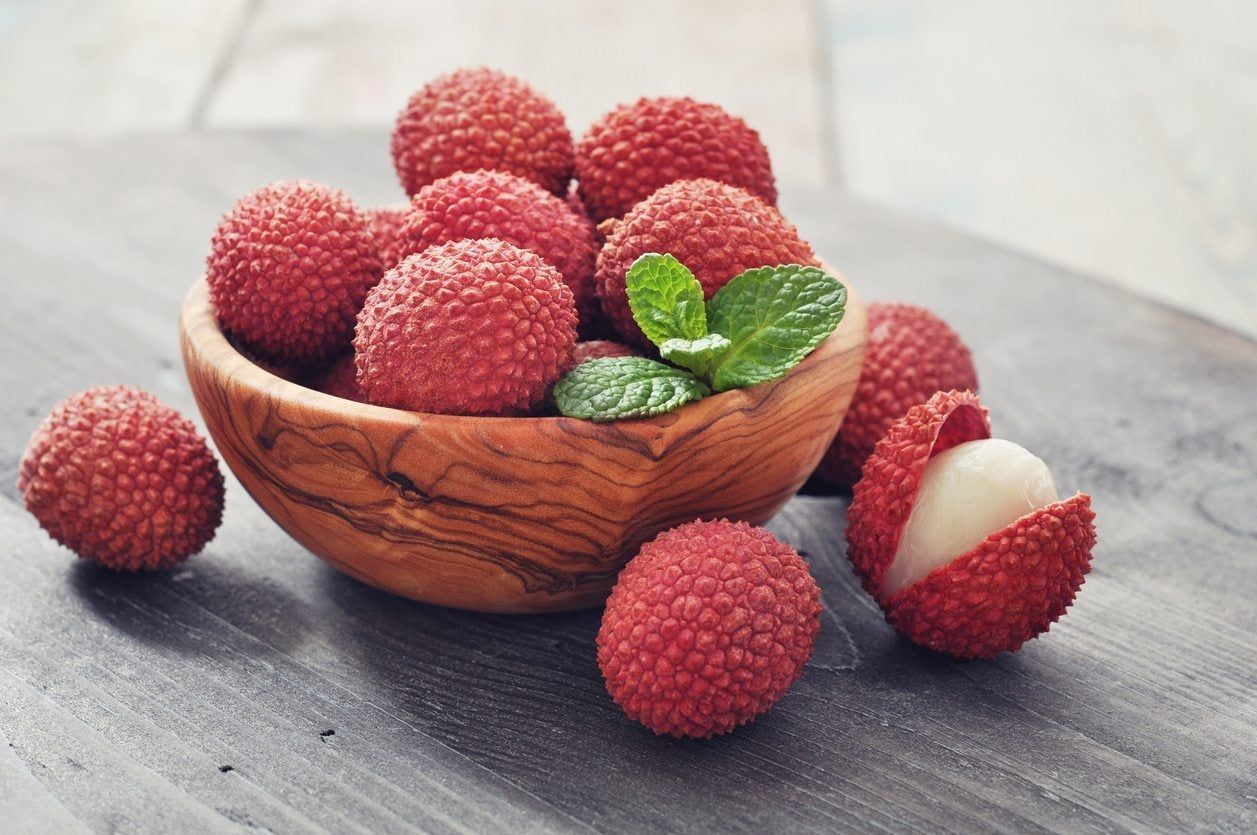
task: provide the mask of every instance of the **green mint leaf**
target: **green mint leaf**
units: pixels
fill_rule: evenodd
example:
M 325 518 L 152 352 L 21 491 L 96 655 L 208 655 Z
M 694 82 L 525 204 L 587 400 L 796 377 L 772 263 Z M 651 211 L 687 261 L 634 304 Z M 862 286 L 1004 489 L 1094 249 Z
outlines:
M 689 370 L 699 377 L 707 377 L 712 366 L 727 354 L 733 344 L 726 337 L 714 333 L 695 340 L 677 339 L 668 339 L 659 346 L 661 356 L 670 362 Z
M 553 394 L 559 410 L 564 416 L 588 419 L 598 422 L 651 416 L 669 412 L 688 402 L 700 399 L 710 392 L 708 386 L 689 372 L 642 357 L 617 357 L 588 360 L 567 374 L 554 385 Z
M 736 276 L 718 290 L 706 306 L 710 330 L 728 338 L 733 345 L 711 370 L 710 381 L 715 392 L 750 386 L 783 376 L 831 334 L 843 317 L 847 295 L 843 284 L 819 268 L 795 265 L 753 269 Z
M 708 332 L 702 287 L 690 271 L 673 256 L 666 254 L 646 253 L 636 259 L 626 274 L 626 288 L 632 315 L 647 338 L 657 345 L 674 338 L 691 340 L 703 337 Z

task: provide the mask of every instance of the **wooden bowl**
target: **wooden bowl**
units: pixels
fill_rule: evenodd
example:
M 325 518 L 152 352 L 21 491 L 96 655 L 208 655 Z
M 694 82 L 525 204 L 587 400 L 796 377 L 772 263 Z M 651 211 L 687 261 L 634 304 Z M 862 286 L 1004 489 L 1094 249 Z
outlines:
M 356 403 L 311 390 L 261 369 L 229 343 L 216 322 L 203 279 L 194 285 L 185 300 L 180 326 L 183 359 L 194 397 L 222 457 L 249 493 L 280 526 L 312 552 L 347 574 L 387 591 L 431 603 L 474 610 L 517 613 L 565 610 L 599 604 L 610 590 L 619 568 L 659 531 L 696 518 L 726 517 L 762 524 L 803 485 L 836 433 L 859 378 L 866 336 L 866 315 L 860 299 L 850 294 L 844 319 L 831 337 L 783 379 L 709 397 L 657 418 L 598 424 L 571 418 L 492 418 L 422 414 Z

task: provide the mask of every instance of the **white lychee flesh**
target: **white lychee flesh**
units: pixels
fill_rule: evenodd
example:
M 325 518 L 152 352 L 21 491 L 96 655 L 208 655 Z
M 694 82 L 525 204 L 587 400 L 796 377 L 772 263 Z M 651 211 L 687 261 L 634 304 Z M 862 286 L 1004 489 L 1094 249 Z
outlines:
M 1017 444 L 1001 439 L 984 439 L 962 443 L 933 457 L 924 469 L 916 499 L 883 582 L 882 597 L 887 598 L 980 544 L 986 537 L 1022 517 L 1057 500 L 1057 491 L 1051 474 L 1044 462 Z

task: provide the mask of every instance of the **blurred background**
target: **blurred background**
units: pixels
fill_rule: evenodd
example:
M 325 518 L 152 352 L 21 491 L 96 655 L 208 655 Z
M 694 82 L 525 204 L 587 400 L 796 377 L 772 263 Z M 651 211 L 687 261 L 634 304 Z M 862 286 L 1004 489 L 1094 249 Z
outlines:
M 357 0 L 0 0 L 0 152 L 32 143 L 93 141 L 138 133 L 333 128 L 386 131 L 409 93 L 440 72 L 467 65 L 491 65 L 521 75 L 557 101 L 575 134 L 614 104 L 646 94 L 687 94 L 722 104 L 758 128 L 770 147 L 780 184 L 825 184 L 859 198 L 931 217 L 990 240 L 1076 269 L 1257 336 L 1257 19 L 1257 3 L 1230 2 L 880 2 L 861 0 L 560 2 Z

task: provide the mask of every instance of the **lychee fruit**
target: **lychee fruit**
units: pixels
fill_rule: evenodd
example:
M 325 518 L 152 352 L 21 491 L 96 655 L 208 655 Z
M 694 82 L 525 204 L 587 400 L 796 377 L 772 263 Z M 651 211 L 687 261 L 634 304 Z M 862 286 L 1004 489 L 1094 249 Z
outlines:
M 573 166 L 573 141 L 563 116 L 554 103 L 521 80 L 498 71 L 481 68 L 460 70 L 437 78 L 413 95 L 398 117 L 390 145 L 397 173 L 406 194 L 414 195 L 424 186 L 456 172 L 489 169 L 509 172 L 529 180 L 557 196 L 566 193 Z
M 420 252 L 434 245 L 465 239 L 496 238 L 534 252 L 556 269 L 572 291 L 582 320 L 598 313 L 593 281 L 594 264 L 597 254 L 591 227 L 572 212 L 564 200 L 546 191 L 534 183 L 506 172 L 481 170 L 455 173 L 424 187 L 415 195 L 405 216 L 401 234 L 403 256 Z
M 306 181 L 269 184 L 240 199 L 221 221 L 212 239 L 206 277 L 218 321 L 242 346 L 266 361 L 302 364 L 323 360 L 346 348 L 352 336 L 356 317 L 368 291 L 384 273 L 374 237 L 364 216 L 340 190 Z
M 573 295 L 556 270 L 533 252 L 496 239 L 452 241 L 407 257 L 373 289 L 360 314 L 354 343 L 358 384 L 370 403 L 415 411 L 473 415 L 524 414 L 542 402 L 549 388 L 570 364 L 576 340 L 577 315 Z
M 579 195 L 579 186 L 574 180 L 564 199 L 566 203 L 573 213 L 591 228 L 597 242 L 601 246 L 601 235 L 597 230 L 597 224 L 590 215 Z
M 609 340 L 591 340 L 578 342 L 576 345 L 573 360 L 573 367 L 592 359 L 634 356 L 638 353 L 632 348 L 621 343 Z
M 361 403 L 368 402 L 356 380 L 357 371 L 354 355 L 350 352 L 339 357 L 311 379 L 309 385 L 316 390 L 333 396 Z
M 376 242 L 377 249 L 384 269 L 391 269 L 404 257 L 402 231 L 406 214 L 410 208 L 408 202 L 390 206 L 371 208 L 364 212 Z
M 717 105 L 698 102 L 690 98 L 643 98 L 635 103 L 618 107 L 592 125 L 577 146 L 576 168 L 581 198 L 595 221 L 620 216 L 661 187 L 677 180 L 705 178 L 741 187 L 775 206 L 777 192 L 767 149 L 755 130 Z
M 626 275 L 633 262 L 644 253 L 670 253 L 694 273 L 708 299 L 729 280 L 748 269 L 786 264 L 820 265 L 812 249 L 776 209 L 743 189 L 707 179 L 679 181 L 666 185 L 632 208 L 622 219 L 603 224 L 607 239 L 597 258 L 596 280 L 603 311 L 630 344 L 650 345 L 632 317 L 626 291 Z
M 597 639 L 598 661 L 610 695 L 627 715 L 658 734 L 701 739 L 728 732 L 767 711 L 799 677 L 812 652 L 819 626 L 820 592 L 802 557 L 762 528 L 721 520 L 692 522 L 670 530 L 644 545 L 622 571 L 608 600 Z
M 867 306 L 868 332 L 864 363 L 854 395 L 837 435 L 819 465 L 818 472 L 831 483 L 842 488 L 850 487 L 860 476 L 861 468 L 877 442 L 893 422 L 937 392 L 955 389 L 977 391 L 978 379 L 970 351 L 955 332 L 940 318 L 924 308 L 901 303 L 872 303 Z
M 879 602 L 892 626 L 918 644 L 961 658 L 989 658 L 1003 651 L 1012 651 L 1045 631 L 1068 609 L 1089 570 L 1096 534 L 1089 496 L 1081 493 L 1059 501 L 1052 476 L 1043 462 L 1016 444 L 992 438 L 986 411 L 971 391 L 939 392 L 895 422 L 867 461 L 848 513 L 848 555 L 866 590 Z
M 100 387 L 81 392 L 59 403 L 33 434 L 19 465 L 18 487 L 27 508 L 53 539 L 85 558 L 115 570 L 166 569 L 202 549 L 214 536 L 223 512 L 224 481 L 215 456 L 191 423 L 144 391 L 121 387 Z

